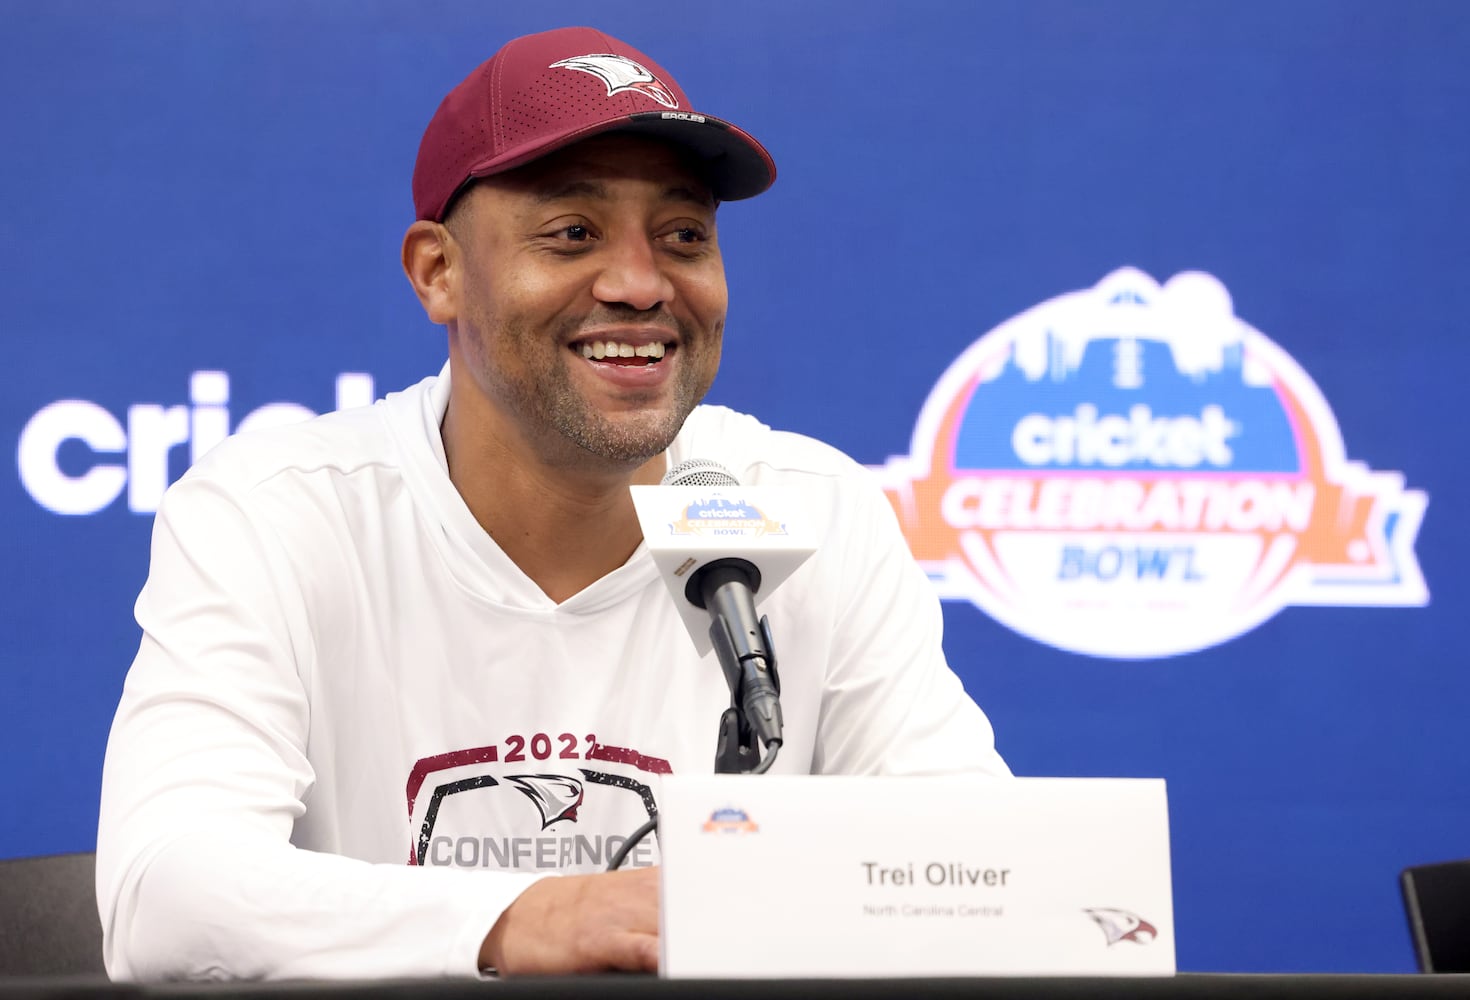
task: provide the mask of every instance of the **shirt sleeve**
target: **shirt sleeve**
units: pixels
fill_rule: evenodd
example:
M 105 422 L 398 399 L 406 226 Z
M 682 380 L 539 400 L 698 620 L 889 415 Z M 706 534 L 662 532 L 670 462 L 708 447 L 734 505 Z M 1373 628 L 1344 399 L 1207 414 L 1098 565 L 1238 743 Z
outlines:
M 943 621 L 937 593 L 909 550 L 892 509 L 874 483 L 864 474 L 842 484 L 840 502 L 849 507 L 849 517 L 833 521 L 844 526 L 842 537 L 828 539 L 843 552 L 836 590 L 841 596 L 821 713 L 821 732 L 814 769 L 822 773 L 909 775 L 967 774 L 1006 777 L 1012 773 L 996 749 L 992 725 L 948 665 L 942 645 Z
M 303 813 L 315 778 L 306 750 L 311 719 L 304 681 L 310 621 L 267 527 L 255 523 L 230 490 L 202 476 L 187 476 L 168 493 L 155 521 L 150 573 L 135 610 L 144 634 L 111 730 L 104 769 L 97 855 L 97 889 L 108 975 L 121 980 L 476 976 L 480 943 L 503 909 L 539 876 L 381 864 L 300 849 L 290 843 L 294 823 Z

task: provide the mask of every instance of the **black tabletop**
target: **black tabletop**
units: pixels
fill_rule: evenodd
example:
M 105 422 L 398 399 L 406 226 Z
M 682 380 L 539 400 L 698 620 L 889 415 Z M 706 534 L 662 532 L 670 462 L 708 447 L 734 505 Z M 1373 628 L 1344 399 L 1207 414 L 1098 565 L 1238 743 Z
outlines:
M 125 997 L 300 1000 L 335 1000 L 350 997 L 390 1000 L 483 997 L 490 994 L 505 1000 L 632 1000 L 645 997 L 655 1000 L 941 1000 L 1008 998 L 1020 1000 L 1248 1000 L 1393 1000 L 1413 998 L 1470 997 L 1470 975 L 1349 975 L 1209 974 L 1187 973 L 1164 977 L 1076 978 L 1064 977 L 995 977 L 975 978 L 811 980 L 665 980 L 644 976 L 594 976 L 575 978 L 532 978 L 494 982 L 451 980 L 420 980 L 131 985 L 87 977 L 0 979 L 0 1000 L 28 997 L 120 998 Z

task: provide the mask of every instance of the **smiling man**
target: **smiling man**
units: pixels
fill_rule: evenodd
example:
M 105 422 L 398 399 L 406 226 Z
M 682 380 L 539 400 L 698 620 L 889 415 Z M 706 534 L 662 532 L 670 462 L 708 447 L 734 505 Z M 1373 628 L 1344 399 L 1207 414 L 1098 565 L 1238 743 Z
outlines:
M 562 601 L 623 564 L 642 540 L 626 486 L 631 482 L 656 484 L 665 472 L 664 453 L 713 381 L 719 360 L 727 297 L 715 226 L 716 200 L 701 169 L 685 150 L 657 137 L 616 133 L 588 138 L 524 166 L 479 180 L 458 196 L 444 222 L 418 221 L 405 238 L 404 266 L 431 319 L 448 326 L 451 390 L 442 428 L 450 476 L 481 525 L 552 600 Z
M 751 417 L 699 404 L 718 370 L 728 300 L 715 220 L 720 204 L 760 194 L 775 178 L 768 152 L 735 126 L 693 111 L 673 78 L 644 55 L 603 33 L 576 27 L 513 40 L 446 97 L 424 133 L 412 183 L 418 217 L 404 238 L 403 267 L 429 318 L 447 328 L 448 362 L 441 373 L 369 407 L 226 441 L 170 490 L 157 516 L 149 577 L 136 607 L 143 635 L 109 740 L 98 843 L 98 890 L 109 972 L 117 978 L 397 977 L 657 969 L 657 839 L 638 843 L 627 871 L 602 872 L 633 830 L 656 816 L 660 775 L 712 771 L 715 726 L 730 697 L 715 655 L 699 656 L 643 545 L 629 490 L 694 457 L 719 462 L 745 483 L 800 487 L 827 533 L 818 551 L 765 605 L 782 638 L 784 742 L 774 770 L 789 773 L 1007 773 L 986 720 L 944 662 L 937 601 L 908 552 L 885 499 L 853 461 L 814 440 L 769 429 Z

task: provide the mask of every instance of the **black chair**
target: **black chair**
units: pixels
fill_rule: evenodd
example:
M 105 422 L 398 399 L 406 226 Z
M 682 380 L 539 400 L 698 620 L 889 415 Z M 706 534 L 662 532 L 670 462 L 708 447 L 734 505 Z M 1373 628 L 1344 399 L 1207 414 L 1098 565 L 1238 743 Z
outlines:
M 94 853 L 78 853 L 0 860 L 0 977 L 105 976 L 102 953 L 102 932 L 97 909 L 94 883 L 95 861 Z
M 1420 970 L 1426 973 L 1470 973 L 1470 859 L 1409 867 L 1401 872 L 1400 883 L 1414 947 Z

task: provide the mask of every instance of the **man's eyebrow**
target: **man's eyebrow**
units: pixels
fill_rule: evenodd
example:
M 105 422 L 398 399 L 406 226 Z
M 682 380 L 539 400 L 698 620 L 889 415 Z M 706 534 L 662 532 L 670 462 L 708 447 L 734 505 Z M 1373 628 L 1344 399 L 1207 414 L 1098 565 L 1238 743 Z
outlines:
M 585 196 L 605 201 L 609 197 L 606 187 L 599 183 L 583 180 L 578 180 L 541 187 L 535 193 L 535 200 L 539 205 L 579 196 Z
M 662 196 L 664 201 L 673 202 L 684 202 L 691 203 L 703 208 L 713 208 L 716 201 L 710 192 L 702 188 L 676 185 L 666 189 Z
M 609 200 L 611 196 L 605 184 L 593 181 L 578 180 L 545 186 L 534 193 L 535 200 L 539 205 L 577 197 L 586 197 L 603 201 Z M 688 203 L 704 208 L 714 207 L 715 200 L 709 192 L 700 187 L 675 184 L 665 189 L 660 196 L 662 201 Z

